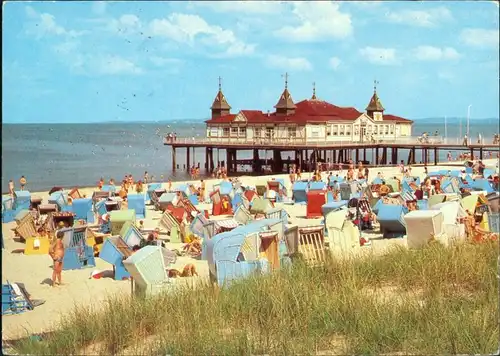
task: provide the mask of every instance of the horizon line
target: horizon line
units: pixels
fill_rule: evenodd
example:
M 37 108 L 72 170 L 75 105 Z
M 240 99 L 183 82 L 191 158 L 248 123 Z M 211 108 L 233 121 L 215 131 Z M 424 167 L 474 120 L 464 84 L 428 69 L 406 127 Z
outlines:
M 110 120 L 106 121 L 86 122 L 19 122 L 7 122 L 3 121 L 1 125 L 31 125 L 35 124 L 42 125 L 65 125 L 69 124 L 74 125 L 102 124 L 124 123 L 139 124 L 166 123 L 173 123 L 178 121 L 189 122 L 204 123 L 205 120 L 209 120 L 209 118 L 197 119 L 191 119 L 182 118 L 178 119 L 154 120 L 143 121 L 135 120 L 127 121 L 129 120 Z M 455 116 L 441 116 L 437 117 L 425 117 L 412 119 L 410 120 L 416 121 L 429 120 L 440 119 L 440 118 L 449 120 L 450 119 L 467 119 L 466 115 L 463 117 Z M 485 117 L 483 118 L 469 118 L 470 121 L 500 120 L 500 117 Z

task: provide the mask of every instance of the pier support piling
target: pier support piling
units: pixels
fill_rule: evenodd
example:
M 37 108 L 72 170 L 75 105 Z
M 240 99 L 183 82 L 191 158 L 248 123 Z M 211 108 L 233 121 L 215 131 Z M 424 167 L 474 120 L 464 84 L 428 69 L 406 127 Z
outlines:
M 172 171 L 175 172 L 176 168 L 176 148 L 174 147 L 172 147 Z

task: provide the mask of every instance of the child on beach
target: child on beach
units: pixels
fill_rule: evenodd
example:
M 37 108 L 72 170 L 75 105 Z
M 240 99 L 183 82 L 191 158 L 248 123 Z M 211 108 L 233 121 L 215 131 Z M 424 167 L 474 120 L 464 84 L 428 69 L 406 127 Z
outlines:
M 143 192 L 143 185 L 141 181 L 138 181 L 136 184 L 136 185 L 135 189 L 138 194 Z
M 61 275 L 62 273 L 62 267 L 64 255 L 64 247 L 63 243 L 64 233 L 59 230 L 56 235 L 56 240 L 52 244 L 49 250 L 49 254 L 53 261 L 52 287 L 55 287 L 57 279 L 59 281 L 58 285 L 62 285 L 62 279 Z
M 13 198 L 14 194 L 15 188 L 13 180 L 10 180 L 9 183 L 9 193 Z
M 20 187 L 21 191 L 24 191 L 24 189 L 27 183 L 27 181 L 24 175 L 20 178 Z

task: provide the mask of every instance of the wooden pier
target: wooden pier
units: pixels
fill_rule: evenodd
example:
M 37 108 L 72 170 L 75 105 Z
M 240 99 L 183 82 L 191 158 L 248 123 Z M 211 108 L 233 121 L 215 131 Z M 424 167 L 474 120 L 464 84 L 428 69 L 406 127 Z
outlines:
M 205 169 L 212 173 L 219 163 L 226 168 L 228 173 L 238 173 L 237 167 L 243 165 L 251 166 L 253 173 L 264 173 L 263 166 L 269 166 L 272 173 L 285 173 L 285 168 L 294 163 L 304 171 L 316 166 L 316 162 L 329 163 L 346 163 L 350 160 L 357 162 L 362 161 L 367 165 L 373 166 L 397 164 L 402 160 L 409 165 L 417 164 L 417 150 L 422 152 L 422 165 L 439 164 L 439 151 L 468 152 L 473 157 L 477 156 L 480 160 L 487 158 L 484 153 L 491 152 L 499 152 L 500 145 L 486 144 L 471 144 L 465 145 L 437 142 L 430 142 L 422 143 L 415 139 L 402 142 L 371 142 L 343 143 L 321 142 L 298 142 L 267 140 L 250 141 L 246 140 L 196 140 L 184 138 L 173 139 L 165 136 L 163 144 L 172 147 L 172 171 L 180 169 L 176 156 L 178 149 L 186 149 L 186 160 L 185 167 L 189 168 L 195 164 L 190 155 L 197 149 L 205 149 Z M 251 159 L 238 159 L 236 154 L 240 151 L 250 151 L 254 153 Z M 258 156 L 261 150 L 272 151 L 272 159 L 264 159 Z M 226 154 L 225 160 L 220 161 L 214 158 L 214 152 L 221 158 L 216 150 L 224 150 Z M 367 153 L 371 149 L 373 153 L 373 162 L 367 162 Z M 408 150 L 408 155 L 401 160 L 400 150 Z M 282 159 L 283 152 L 288 152 L 288 158 Z

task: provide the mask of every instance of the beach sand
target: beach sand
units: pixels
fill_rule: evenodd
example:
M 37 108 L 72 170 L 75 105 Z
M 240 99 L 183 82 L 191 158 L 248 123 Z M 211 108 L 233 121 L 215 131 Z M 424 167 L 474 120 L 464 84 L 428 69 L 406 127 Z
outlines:
M 52 259 L 47 255 L 27 256 L 23 254 L 24 244 L 15 240 L 13 229 L 17 223 L 1 224 L 5 247 L 2 251 L 2 284 L 7 281 L 24 283 L 27 290 L 33 299 L 43 299 L 46 303 L 30 311 L 17 315 L 2 316 L 2 340 L 16 339 L 34 333 L 48 332 L 56 328 L 61 316 L 71 311 L 75 305 L 90 305 L 99 308 L 110 295 L 117 294 L 131 294 L 131 285 L 130 281 L 115 281 L 112 277 L 112 266 L 96 257 L 96 267 L 78 270 L 63 271 L 62 275 L 64 285 L 53 288 L 49 285 L 52 272 Z M 179 257 L 174 265 L 169 267 L 181 270 L 188 263 L 193 263 L 201 276 L 177 280 L 178 283 L 193 283 L 200 279 L 208 278 L 208 265 L 206 261 L 196 260 L 189 257 Z M 314 226 L 320 224 L 321 219 L 306 219 L 306 205 L 283 205 L 290 216 L 290 224 L 301 226 Z M 362 248 L 377 253 L 383 252 L 387 247 L 397 244 L 406 245 L 406 238 L 384 239 L 376 231 L 368 235 L 373 244 Z M 261 177 L 241 176 L 240 181 L 245 185 L 254 186 L 260 182 L 264 184 L 273 178 L 284 178 L 289 196 L 291 196 L 291 185 L 287 174 Z M 381 171 L 386 178 L 395 176 L 403 178 L 397 167 L 370 168 L 370 181 Z M 156 227 L 161 214 L 148 206 L 148 214 L 144 222 L 146 229 Z M 459 162 L 453 162 L 428 167 L 430 172 L 441 169 L 463 169 L 463 164 Z M 106 272 L 107 276 L 100 279 L 90 279 L 90 274 L 95 269 Z M 424 178 L 424 167 L 412 167 L 412 175 Z M 207 192 L 211 192 L 214 185 L 222 180 L 210 179 L 205 181 Z M 90 197 L 96 188 L 81 188 L 80 192 Z M 46 201 L 49 192 L 31 192 L 32 196 L 39 196 Z M 181 250 L 183 244 L 167 243 L 167 248 Z M 497 160 L 483 160 L 488 167 L 495 166 Z M 211 204 L 200 204 L 199 209 L 209 209 Z M 311 173 L 302 173 L 302 179 L 311 178 Z M 187 182 L 174 182 L 174 187 Z

